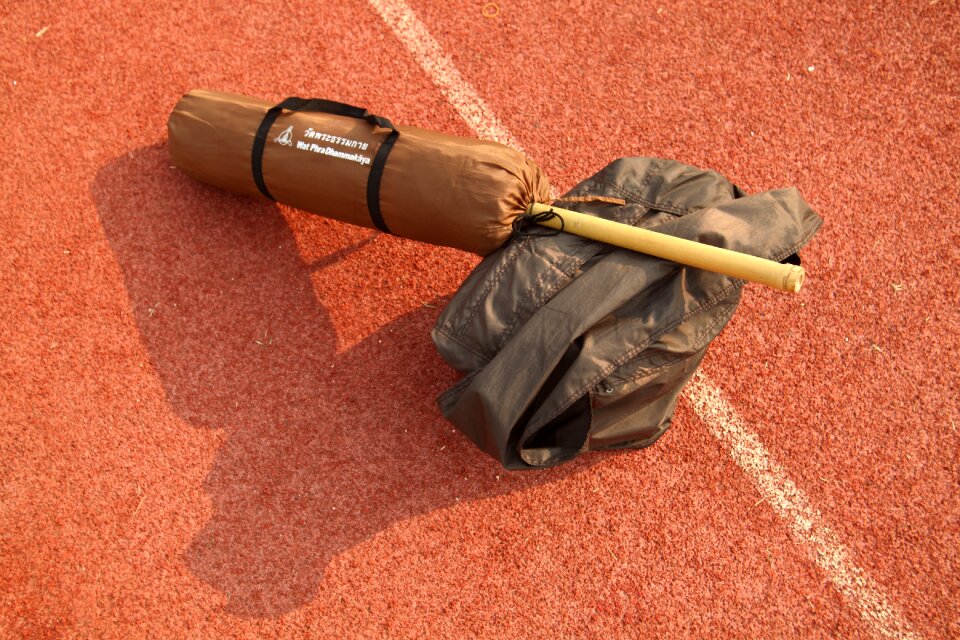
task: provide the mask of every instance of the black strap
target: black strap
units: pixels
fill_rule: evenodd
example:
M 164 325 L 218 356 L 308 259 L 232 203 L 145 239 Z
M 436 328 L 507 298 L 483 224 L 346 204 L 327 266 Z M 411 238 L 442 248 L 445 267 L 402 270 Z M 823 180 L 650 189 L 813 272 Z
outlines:
M 386 233 L 391 233 L 383 218 L 380 206 L 380 187 L 386 160 L 399 135 L 399 131 L 388 119 L 371 114 L 365 109 L 337 102 L 320 99 L 306 99 L 295 97 L 290 97 L 268 110 L 262 120 L 255 136 L 252 151 L 251 165 L 254 181 L 262 194 L 272 200 L 276 200 L 269 191 L 263 179 L 262 164 L 267 135 L 275 122 L 283 110 L 320 112 L 365 120 L 375 126 L 392 130 L 381 144 L 371 166 L 367 184 L 367 202 L 371 220 L 376 228 Z
M 391 233 L 384 220 L 380 206 L 380 187 L 387 158 L 399 135 L 399 131 L 391 126 L 392 130 L 381 144 L 371 166 L 367 184 L 367 204 L 370 217 L 376 228 L 385 233 Z

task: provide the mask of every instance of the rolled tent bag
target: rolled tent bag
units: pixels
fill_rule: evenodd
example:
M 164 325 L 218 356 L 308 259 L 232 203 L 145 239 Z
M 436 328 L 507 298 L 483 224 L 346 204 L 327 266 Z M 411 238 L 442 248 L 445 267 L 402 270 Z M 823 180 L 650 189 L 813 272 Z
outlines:
M 549 183 L 538 167 L 521 153 L 496 142 L 459 137 L 391 123 L 360 108 L 330 101 L 290 98 L 277 105 L 255 98 L 208 90 L 192 90 L 179 100 L 168 121 L 170 151 L 175 165 L 198 180 L 242 194 L 264 196 L 313 213 L 432 244 L 454 247 L 485 256 L 505 242 L 512 232 L 511 223 L 533 203 L 549 201 Z

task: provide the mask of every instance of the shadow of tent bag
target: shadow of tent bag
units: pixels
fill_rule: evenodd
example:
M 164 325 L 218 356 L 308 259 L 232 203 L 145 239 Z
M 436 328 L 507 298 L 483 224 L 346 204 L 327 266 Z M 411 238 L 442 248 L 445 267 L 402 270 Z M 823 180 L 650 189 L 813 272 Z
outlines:
M 712 340 L 729 321 L 740 299 L 743 281 L 562 233 L 533 232 L 517 235 L 478 264 L 439 317 L 431 335 L 443 358 L 466 376 L 437 400 L 444 415 L 486 452 L 511 470 L 556 465 L 589 450 L 650 446 L 669 428 L 681 388 L 690 380 Z M 797 261 L 796 252 L 809 241 L 822 222 L 793 188 L 748 196 L 716 173 L 661 159 L 625 158 L 612 163 L 561 198 L 557 205 L 621 222 L 778 261 Z

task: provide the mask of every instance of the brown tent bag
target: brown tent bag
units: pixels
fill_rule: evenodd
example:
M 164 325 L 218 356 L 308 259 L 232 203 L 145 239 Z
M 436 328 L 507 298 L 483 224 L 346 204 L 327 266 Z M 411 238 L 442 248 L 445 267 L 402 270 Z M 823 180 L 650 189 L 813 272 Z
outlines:
M 549 200 L 549 182 L 536 165 L 519 152 L 496 142 L 448 135 L 412 127 L 397 126 L 358 107 L 325 100 L 289 98 L 276 105 L 255 98 L 207 90 L 193 90 L 181 97 L 168 121 L 170 151 L 175 165 L 198 180 L 242 194 L 259 195 L 328 217 L 433 244 L 451 246 L 485 256 L 498 247 L 511 235 L 511 222 L 533 203 Z

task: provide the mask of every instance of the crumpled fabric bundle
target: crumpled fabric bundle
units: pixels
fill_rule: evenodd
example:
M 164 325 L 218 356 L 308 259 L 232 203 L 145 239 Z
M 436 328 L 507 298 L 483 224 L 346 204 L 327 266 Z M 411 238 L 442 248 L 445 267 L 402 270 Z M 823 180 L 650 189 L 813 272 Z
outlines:
M 539 468 L 565 462 L 589 450 L 651 446 L 670 426 L 680 391 L 691 378 L 711 343 L 731 318 L 741 297 L 742 281 L 567 234 L 532 230 L 519 234 L 484 259 L 462 285 L 436 322 L 432 335 L 441 356 L 466 376 L 437 400 L 444 415 L 483 450 L 511 469 Z M 719 174 L 663 159 L 626 158 L 615 161 L 556 201 L 558 206 L 777 261 L 798 261 L 797 252 L 823 223 L 794 188 L 747 195 Z

